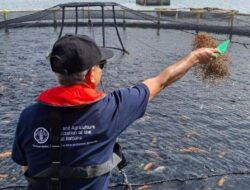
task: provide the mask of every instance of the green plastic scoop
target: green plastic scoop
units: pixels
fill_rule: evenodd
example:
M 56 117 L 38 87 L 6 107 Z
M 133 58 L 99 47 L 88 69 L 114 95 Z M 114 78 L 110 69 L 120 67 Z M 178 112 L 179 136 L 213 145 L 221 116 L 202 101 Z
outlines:
M 223 54 L 225 54 L 228 48 L 230 41 L 231 40 L 227 40 L 218 45 L 216 49 L 218 50 Z M 216 57 L 219 57 L 221 55 L 218 53 L 214 53 L 215 58 Z

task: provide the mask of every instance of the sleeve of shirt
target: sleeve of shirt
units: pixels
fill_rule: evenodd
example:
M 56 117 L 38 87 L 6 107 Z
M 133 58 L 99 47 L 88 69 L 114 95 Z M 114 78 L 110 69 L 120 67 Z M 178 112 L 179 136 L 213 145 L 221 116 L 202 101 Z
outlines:
M 21 133 L 20 135 L 21 124 L 22 126 L 21 118 L 20 116 L 20 119 L 19 119 L 15 135 L 13 147 L 12 152 L 12 157 L 13 161 L 20 165 L 25 166 L 27 165 L 27 161 L 25 155 L 25 153 L 21 145 L 20 139 Z
M 118 134 L 119 134 L 123 131 L 136 120 L 143 116 L 146 110 L 147 104 L 148 104 L 149 94 L 149 90 L 145 84 L 141 83 L 131 88 L 126 88 L 118 90 L 113 92 L 114 97 L 116 102 L 117 108 L 115 116 L 116 118 L 116 127 L 118 130 Z

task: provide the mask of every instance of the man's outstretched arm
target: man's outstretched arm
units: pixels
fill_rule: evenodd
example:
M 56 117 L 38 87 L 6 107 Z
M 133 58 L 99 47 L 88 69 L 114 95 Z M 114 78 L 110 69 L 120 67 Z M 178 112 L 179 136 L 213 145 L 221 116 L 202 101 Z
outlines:
M 149 100 L 150 101 L 162 90 L 167 86 L 178 80 L 187 73 L 188 70 L 194 65 L 200 63 L 209 64 L 210 59 L 215 59 L 214 53 L 220 53 L 217 49 L 209 48 L 202 48 L 197 50 L 193 51 L 186 56 L 180 60 L 164 69 L 160 74 L 152 78 L 148 79 L 143 82 L 149 89 L 150 93 Z

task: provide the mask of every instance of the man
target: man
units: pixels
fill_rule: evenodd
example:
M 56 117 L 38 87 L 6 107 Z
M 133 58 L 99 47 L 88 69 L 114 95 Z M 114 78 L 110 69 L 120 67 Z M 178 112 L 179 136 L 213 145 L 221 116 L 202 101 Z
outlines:
M 109 181 L 109 171 L 121 161 L 113 152 L 117 137 L 131 124 L 137 119 L 143 116 L 149 101 L 153 100 L 156 95 L 167 86 L 181 78 L 193 65 L 200 63 L 207 63 L 214 58 L 214 53 L 220 53 L 215 49 L 210 49 L 206 48 L 197 50 L 190 53 L 185 57 L 179 61 L 163 70 L 159 75 L 148 79 L 138 84 L 131 88 L 125 88 L 106 94 L 95 89 L 101 81 L 102 71 L 105 61 L 113 56 L 112 52 L 104 48 L 99 48 L 93 40 L 86 36 L 78 35 L 67 35 L 59 39 L 54 45 L 50 57 L 51 68 L 56 74 L 59 82 L 61 86 L 53 87 L 42 92 L 38 97 L 38 103 L 30 106 L 24 110 L 21 114 L 16 131 L 15 139 L 13 148 L 12 159 L 23 167 L 26 176 L 29 181 L 29 189 L 43 190 L 52 189 L 75 190 L 75 189 L 102 190 L 108 189 Z

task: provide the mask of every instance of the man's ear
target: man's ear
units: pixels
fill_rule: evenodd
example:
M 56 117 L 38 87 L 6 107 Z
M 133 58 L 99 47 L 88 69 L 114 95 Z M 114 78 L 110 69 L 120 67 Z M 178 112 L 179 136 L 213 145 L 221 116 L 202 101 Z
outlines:
M 96 83 L 94 82 L 96 82 L 94 77 L 93 76 L 93 70 L 92 69 L 94 68 L 89 69 L 89 70 L 85 76 L 85 82 L 92 88 L 96 88 Z
M 89 84 L 91 81 L 91 69 L 89 69 L 85 76 L 85 82 Z

